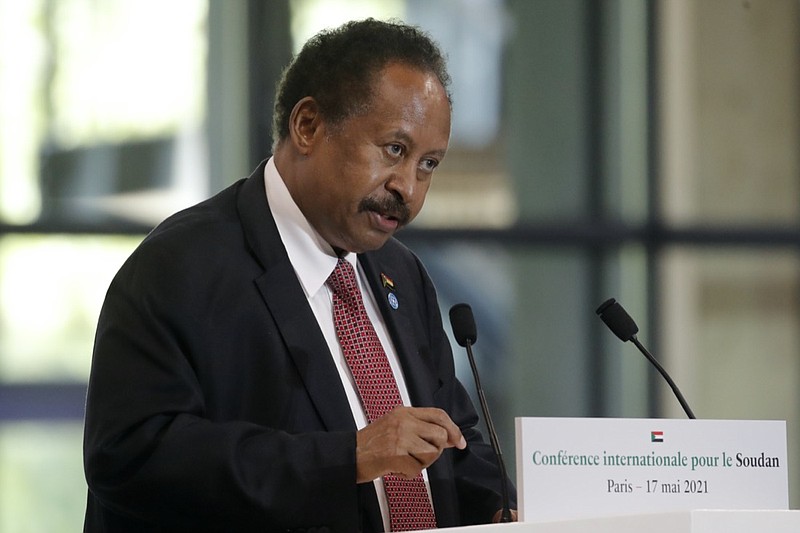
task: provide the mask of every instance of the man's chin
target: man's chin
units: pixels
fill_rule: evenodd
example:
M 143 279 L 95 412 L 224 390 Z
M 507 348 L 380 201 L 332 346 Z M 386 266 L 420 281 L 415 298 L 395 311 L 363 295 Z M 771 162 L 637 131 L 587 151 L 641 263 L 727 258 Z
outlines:
M 352 239 L 342 243 L 342 246 L 334 246 L 334 249 L 342 249 L 354 253 L 361 253 L 378 250 L 384 246 L 388 240 L 392 238 L 395 232 L 370 232 L 370 234 L 358 239 Z

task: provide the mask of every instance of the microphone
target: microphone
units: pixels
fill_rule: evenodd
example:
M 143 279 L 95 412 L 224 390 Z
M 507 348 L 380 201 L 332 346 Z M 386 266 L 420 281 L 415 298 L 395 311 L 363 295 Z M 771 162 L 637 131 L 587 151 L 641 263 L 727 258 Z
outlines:
M 603 321 L 616 336 L 624 342 L 632 341 L 639 350 L 655 367 L 667 382 L 690 420 L 696 418 L 682 394 L 672 379 L 666 371 L 649 351 L 640 343 L 636 335 L 639 331 L 638 327 L 630 316 L 618 302 L 614 298 L 610 298 L 598 307 L 596 312 Z
M 465 347 L 473 375 L 481 407 L 492 447 L 496 456 L 500 471 L 502 496 L 502 508 L 500 520 L 501 523 L 512 521 L 507 481 L 507 474 L 497 434 L 490 416 L 487 404 L 472 350 L 472 345 L 477 341 L 477 331 L 471 307 L 463 302 L 453 306 L 449 312 L 450 320 L 455 339 L 460 346 Z

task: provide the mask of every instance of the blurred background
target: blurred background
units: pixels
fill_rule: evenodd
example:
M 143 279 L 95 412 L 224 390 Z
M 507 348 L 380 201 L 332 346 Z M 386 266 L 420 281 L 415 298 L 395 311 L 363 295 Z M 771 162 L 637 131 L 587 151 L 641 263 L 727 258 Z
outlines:
M 0 533 L 80 531 L 86 502 L 81 453 L 83 407 L 95 324 L 107 285 L 125 258 L 157 221 L 246 175 L 270 152 L 273 87 L 283 66 L 308 37 L 320 29 L 361 17 L 400 18 L 426 29 L 446 51 L 454 81 L 454 128 L 450 152 L 438 171 L 423 214 L 399 237 L 419 253 L 437 284 L 444 314 L 454 302 L 471 303 L 480 330 L 476 350 L 494 419 L 514 475 L 514 416 L 684 417 L 671 392 L 631 344 L 622 344 L 596 319 L 595 308 L 609 296 L 621 301 L 641 326 L 640 339 L 663 362 L 700 418 L 788 420 L 791 508 L 800 508 L 800 256 L 800 1 L 787 0 L 0 0 Z M 459 348 L 456 355 L 461 377 L 471 387 L 468 365 Z

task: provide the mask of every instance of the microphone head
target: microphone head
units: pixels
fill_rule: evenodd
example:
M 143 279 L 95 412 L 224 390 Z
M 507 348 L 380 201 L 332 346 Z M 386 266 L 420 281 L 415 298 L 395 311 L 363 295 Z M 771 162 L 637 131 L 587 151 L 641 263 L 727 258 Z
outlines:
M 610 298 L 598 307 L 596 312 L 602 320 L 616 336 L 624 342 L 631 340 L 638 332 L 638 327 L 633 320 L 619 303 L 614 298 Z
M 473 314 L 470 306 L 464 303 L 460 303 L 455 305 L 450 309 L 449 314 L 451 325 L 456 341 L 460 346 L 465 347 L 469 344 L 474 344 L 477 339 L 477 330 Z

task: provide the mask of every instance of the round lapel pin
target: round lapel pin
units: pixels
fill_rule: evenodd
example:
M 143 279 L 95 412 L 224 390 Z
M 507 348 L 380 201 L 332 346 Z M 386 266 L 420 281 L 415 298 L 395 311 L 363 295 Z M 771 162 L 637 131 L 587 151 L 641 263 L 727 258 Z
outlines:
M 391 307 L 396 310 L 399 306 L 399 304 L 398 300 L 396 296 L 392 291 L 388 295 L 388 301 Z

